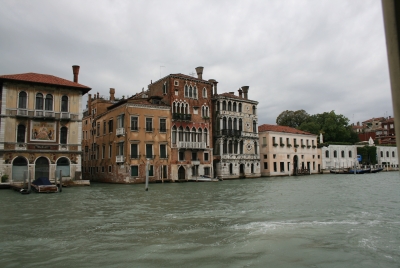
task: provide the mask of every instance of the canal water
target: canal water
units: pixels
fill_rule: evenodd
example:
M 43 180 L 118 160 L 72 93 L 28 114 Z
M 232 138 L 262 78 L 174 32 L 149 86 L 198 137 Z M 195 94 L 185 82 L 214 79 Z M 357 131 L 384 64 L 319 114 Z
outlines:
M 400 181 L 398 172 L 385 172 L 376 174 L 352 175 L 314 175 L 310 176 L 248 179 L 207 183 L 178 183 L 150 184 L 148 193 L 144 191 L 145 185 L 127 185 L 93 184 L 89 187 L 75 188 L 64 188 L 61 194 L 37 194 L 23 195 L 10 190 L 0 190 L 0 267 L 364 267 L 400 267 Z

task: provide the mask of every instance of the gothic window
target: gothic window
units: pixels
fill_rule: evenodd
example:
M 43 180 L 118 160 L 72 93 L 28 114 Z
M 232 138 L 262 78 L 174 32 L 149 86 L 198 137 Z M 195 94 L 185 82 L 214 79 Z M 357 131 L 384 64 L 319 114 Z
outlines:
M 234 102 L 233 105 L 233 111 L 236 112 L 237 108 L 236 102 Z
M 192 86 L 189 86 L 189 96 L 187 97 L 192 98 Z
M 188 90 L 188 86 L 186 84 L 184 88 L 185 94 L 184 92 L 186 98 L 187 97 L 189 96 Z
M 25 141 L 25 132 L 26 128 L 25 125 L 20 124 L 19 126 L 18 124 L 17 135 L 17 142 L 19 142 L 24 143 Z
M 242 105 L 243 104 L 239 103 L 238 108 L 238 112 L 242 112 Z
M 61 112 L 68 112 L 68 97 L 66 96 L 62 96 L 61 101 Z
M 203 88 L 203 98 L 207 98 L 207 92 L 206 88 Z
M 230 100 L 228 103 L 228 111 L 231 111 L 231 107 L 232 107 Z
M 24 91 L 22 91 L 19 93 L 18 108 L 22 109 L 26 109 L 27 107 L 27 93 Z
M 54 110 L 53 109 L 53 96 L 51 94 L 47 94 L 45 100 L 45 110 L 50 111 Z
M 196 99 L 197 99 L 197 94 L 198 96 L 197 92 L 197 88 L 195 85 L 193 92 L 193 98 Z
M 172 144 L 176 144 L 176 137 L 177 133 L 176 126 L 173 126 L 172 131 Z
M 242 119 L 239 119 L 239 131 L 242 131 L 243 127 L 242 129 Z
M 223 101 L 222 106 L 222 110 L 226 110 L 226 101 Z
M 178 130 L 178 141 L 183 141 L 183 129 L 181 125 Z
M 39 93 L 38 93 L 36 95 L 36 102 L 35 109 L 38 110 L 43 110 L 43 94 Z

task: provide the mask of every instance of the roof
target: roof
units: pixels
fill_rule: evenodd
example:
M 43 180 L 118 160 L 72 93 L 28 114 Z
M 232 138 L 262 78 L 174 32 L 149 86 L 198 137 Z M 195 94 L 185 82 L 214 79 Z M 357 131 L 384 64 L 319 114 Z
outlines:
M 73 88 L 80 89 L 83 93 L 83 94 L 88 92 L 91 88 L 81 84 L 68 80 L 51 75 L 34 73 L 24 73 L 20 74 L 2 75 L 1 74 L 0 79 L 0 80 L 7 81 L 14 81 L 34 83 L 49 85 L 53 85 Z
M 158 83 L 158 82 L 163 80 L 168 77 L 179 78 L 186 79 L 190 80 L 197 81 L 208 84 L 210 84 L 212 85 L 213 83 L 207 80 L 197 78 L 197 77 L 192 76 L 179 73 L 175 73 L 177 74 L 170 74 L 162 78 L 161 78 L 151 84 L 155 84 Z
M 287 133 L 296 134 L 308 135 L 312 135 L 316 136 L 316 135 L 311 133 L 299 130 L 291 127 L 285 126 L 275 125 L 263 124 L 258 127 L 258 132 L 263 132 L 270 131 Z
M 382 121 L 386 119 L 383 117 L 379 117 L 377 118 L 372 118 L 362 122 L 363 123 L 373 122 L 376 121 Z

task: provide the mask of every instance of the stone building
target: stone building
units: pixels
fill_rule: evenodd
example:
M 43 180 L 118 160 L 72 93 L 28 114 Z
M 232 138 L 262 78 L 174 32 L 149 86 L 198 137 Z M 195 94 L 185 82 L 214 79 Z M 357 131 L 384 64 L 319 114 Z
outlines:
M 393 146 L 376 146 L 377 152 L 377 159 L 378 165 L 379 165 L 388 169 L 389 170 L 398 170 L 399 166 L 398 160 L 397 147 Z
M 170 106 L 163 103 L 160 97 L 155 96 L 149 97 L 145 91 L 125 99 L 115 100 L 115 89 L 110 89 L 110 97 L 107 99 L 98 95 L 93 97 L 89 94 L 87 111 L 85 111 L 83 119 L 83 136 L 82 145 L 84 150 L 83 159 L 83 177 L 92 181 L 115 183 L 144 183 L 146 176 L 146 166 L 148 160 L 149 181 L 165 181 L 172 180 L 169 157 L 170 153 L 170 125 L 171 115 Z
M 321 148 L 322 164 L 322 169 L 327 172 L 332 169 L 337 170 L 353 168 L 355 164 L 358 165 L 357 158 L 357 145 L 328 145 L 330 146 L 325 146 Z
M 62 171 L 63 179 L 81 179 L 81 171 L 82 96 L 91 89 L 78 83 L 79 66 L 73 66 L 73 81 L 45 74 L 27 73 L 0 76 L 1 100 L 0 135 L 0 170 L 4 176 L 8 174 L 10 181 L 22 181 L 25 174 L 29 174 L 32 179 L 44 177 L 54 180 L 56 172 Z
M 168 127 L 169 140 L 171 149 L 170 158 L 171 172 L 170 172 L 172 180 L 187 180 L 194 179 L 201 175 L 206 175 L 210 176 L 213 173 L 212 168 L 212 146 L 211 137 L 213 131 L 210 117 L 212 107 L 211 102 L 213 83 L 202 78 L 203 67 L 196 67 L 197 77 L 194 77 L 182 74 L 171 74 L 164 77 L 149 85 L 148 90 L 149 97 L 159 97 L 161 101 L 169 106 L 171 117 L 171 121 Z
M 261 176 L 281 176 L 302 174 L 319 173 L 321 170 L 321 160 L 320 151 L 317 147 L 317 136 L 313 134 L 285 126 L 263 124 L 258 127 L 259 137 L 259 142 L 261 146 L 260 152 L 261 164 Z
M 217 82 L 213 80 L 215 84 L 214 89 L 213 103 L 214 109 L 214 132 L 213 136 L 214 144 L 214 167 L 215 175 L 220 179 L 228 179 L 243 178 L 260 177 L 260 164 L 258 126 L 257 108 L 258 102 L 248 99 L 249 86 L 243 86 L 239 91 L 238 97 L 233 92 L 218 94 L 217 89 Z

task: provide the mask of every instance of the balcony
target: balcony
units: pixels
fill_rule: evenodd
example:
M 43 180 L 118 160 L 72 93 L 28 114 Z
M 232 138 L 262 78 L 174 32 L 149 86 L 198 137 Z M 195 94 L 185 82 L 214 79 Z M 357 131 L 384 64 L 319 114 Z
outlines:
M 140 157 L 140 155 L 136 154 L 131 154 L 130 158 L 133 159 L 139 159 Z
M 60 115 L 60 119 L 63 120 L 69 120 L 71 116 L 70 117 L 70 113 L 66 112 L 61 112 Z
M 25 143 L 17 143 L 15 147 L 16 150 L 26 150 L 27 148 L 27 144 Z
M 174 120 L 190 121 L 191 119 L 191 114 L 174 113 L 173 113 L 172 118 Z
M 23 117 L 28 116 L 28 110 L 26 109 L 17 109 L 17 116 L 25 116 Z
M 119 136 L 126 134 L 125 133 L 125 128 L 117 128 L 116 131 L 116 135 Z
M 178 143 L 178 148 L 193 149 L 205 149 L 206 147 L 206 143 L 204 142 L 185 142 L 181 141 L 179 142 Z
M 233 136 L 240 137 L 242 133 L 242 131 L 233 129 L 223 129 L 217 132 L 219 136 L 220 135 L 229 136 Z
M 191 164 L 194 165 L 200 165 L 200 161 L 198 160 L 191 160 Z
M 116 162 L 119 163 L 123 163 L 124 161 L 124 156 L 123 155 L 120 155 L 116 156 Z

